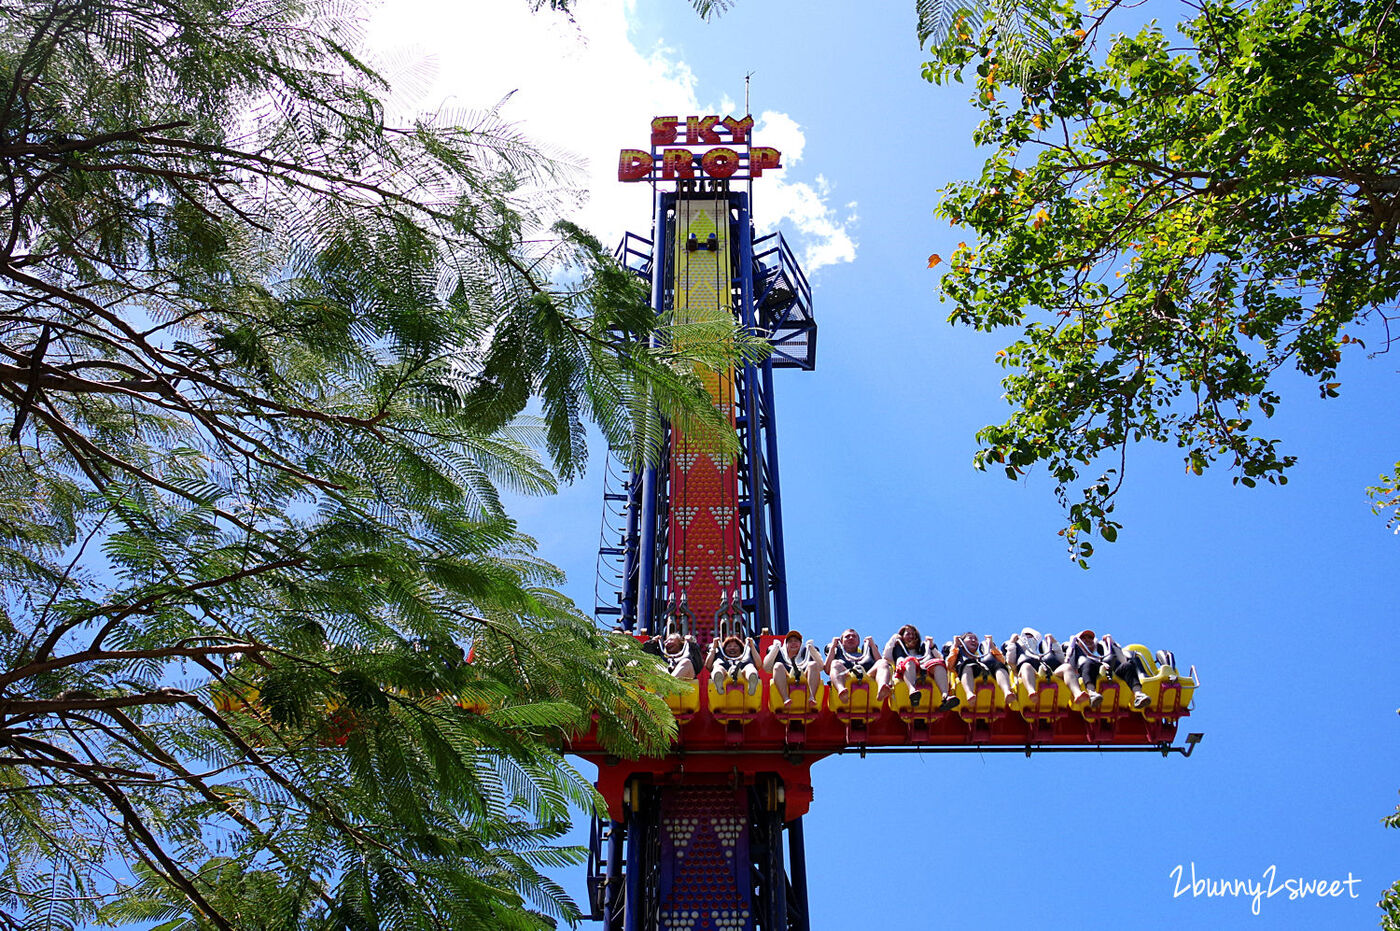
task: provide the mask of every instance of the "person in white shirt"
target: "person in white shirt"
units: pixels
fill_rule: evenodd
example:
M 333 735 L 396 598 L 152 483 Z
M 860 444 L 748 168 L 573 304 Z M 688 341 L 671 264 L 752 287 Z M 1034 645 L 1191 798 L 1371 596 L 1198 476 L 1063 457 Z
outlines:
M 1053 677 L 1056 672 L 1066 661 L 1064 650 L 1056 639 L 1050 634 L 1042 635 L 1033 627 L 1024 627 L 1021 632 L 1010 637 L 1003 646 L 1009 667 L 1015 671 L 1025 686 L 1028 696 L 1035 696 L 1038 686 L 1038 676 Z
M 883 663 L 876 666 L 877 681 L 884 678 L 880 694 L 887 697 L 892 681 L 902 679 L 908 686 L 912 703 L 917 705 L 921 697 L 919 687 L 931 679 L 940 694 L 940 711 L 950 710 L 958 705 L 960 699 L 949 693 L 949 677 L 943 654 L 938 650 L 932 637 L 923 637 L 913 624 L 906 624 L 888 641 L 882 655 Z
M 801 682 L 806 682 L 808 701 L 812 701 L 818 693 L 823 662 L 814 645 L 809 641 L 804 645 L 801 632 L 790 631 L 780 640 L 774 641 L 763 661 L 764 670 L 769 672 L 785 707 L 791 706 L 790 686 Z

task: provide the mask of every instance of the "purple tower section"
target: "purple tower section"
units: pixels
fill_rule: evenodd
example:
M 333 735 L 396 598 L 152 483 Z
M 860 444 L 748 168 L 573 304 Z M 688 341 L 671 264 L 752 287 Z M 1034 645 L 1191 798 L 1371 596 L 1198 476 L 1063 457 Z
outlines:
M 661 825 L 660 928 L 669 931 L 747 931 L 755 926 L 750 900 L 747 790 L 722 787 L 672 787 L 661 790 Z

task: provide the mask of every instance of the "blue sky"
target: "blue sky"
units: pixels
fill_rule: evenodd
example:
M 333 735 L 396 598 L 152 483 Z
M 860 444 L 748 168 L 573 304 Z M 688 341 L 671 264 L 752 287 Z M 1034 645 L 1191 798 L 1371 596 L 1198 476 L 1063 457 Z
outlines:
M 771 191 L 756 183 L 755 213 L 785 212 L 788 238 L 817 260 L 814 304 L 821 331 L 816 373 L 779 372 L 778 416 L 793 624 L 820 642 L 849 624 L 881 640 L 907 620 L 941 639 L 968 627 L 1003 636 L 1028 623 L 1064 636 L 1084 626 L 1174 651 L 1201 673 L 1196 710 L 1181 729 L 1207 735 L 1192 759 L 1131 754 L 938 756 L 827 759 L 814 767 L 816 798 L 806 824 L 814 928 L 837 928 L 912 907 L 912 926 L 989 919 L 988 909 L 1012 908 L 1018 889 L 1088 921 L 1229 928 L 1367 927 L 1377 921 L 1376 898 L 1400 873 L 1400 832 L 1381 828 L 1400 790 L 1399 697 L 1387 658 L 1396 615 L 1393 579 L 1400 543 L 1369 510 L 1362 489 L 1397 458 L 1393 412 L 1396 359 L 1357 357 L 1344 364 L 1342 397 L 1324 402 L 1304 381 L 1288 378 L 1273 429 L 1299 461 L 1287 488 L 1236 489 L 1225 473 L 1188 476 L 1176 448 L 1134 447 L 1117 513 L 1126 528 L 1085 573 L 1065 558 L 1049 479 L 1035 472 L 1018 483 L 971 468 L 974 431 L 1007 415 L 992 354 L 1009 339 L 950 328 L 927 257 L 969 237 L 932 216 L 940 186 L 980 170 L 965 87 L 938 88 L 921 81 L 911 1 L 871 4 L 745 0 L 708 25 L 682 0 L 638 0 L 629 13 L 614 0 L 579 0 L 579 26 L 514 26 L 508 52 L 477 63 L 492 79 L 453 77 L 457 50 L 480 44 L 482 8 L 395 16 L 402 31 L 436 35 L 439 83 L 425 92 L 478 106 L 519 85 L 505 112 L 530 133 L 594 158 L 588 219 L 608 237 L 648 227 L 646 200 L 622 201 L 606 153 L 645 143 L 650 115 L 742 112 L 743 74 L 753 72 L 753 112 L 774 111 L 772 145 L 801 144 L 801 157 Z M 521 503 L 522 524 L 570 577 L 569 594 L 591 608 L 603 470 L 598 468 L 556 498 Z M 1354 879 L 1357 898 L 1287 901 L 1288 892 L 1264 900 L 1194 897 L 1188 888 L 1192 863 L 1199 878 L 1260 880 L 1271 865 L 1275 878 Z M 588 49 L 540 86 L 528 50 L 536 28 Z M 570 108 L 590 127 L 556 136 Z M 601 71 L 631 50 L 626 81 Z M 1155 4 L 1148 12 L 1174 20 L 1174 4 Z M 581 900 L 582 872 L 563 877 Z M 1179 865 L 1188 891 L 1174 896 Z

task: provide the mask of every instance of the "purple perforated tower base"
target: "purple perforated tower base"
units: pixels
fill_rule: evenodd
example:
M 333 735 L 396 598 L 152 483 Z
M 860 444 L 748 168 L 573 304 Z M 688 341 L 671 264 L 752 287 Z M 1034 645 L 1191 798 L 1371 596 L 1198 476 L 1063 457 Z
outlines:
M 661 790 L 661 812 L 660 928 L 673 931 L 747 931 L 755 927 L 749 895 L 748 793 L 746 789 L 670 787 Z

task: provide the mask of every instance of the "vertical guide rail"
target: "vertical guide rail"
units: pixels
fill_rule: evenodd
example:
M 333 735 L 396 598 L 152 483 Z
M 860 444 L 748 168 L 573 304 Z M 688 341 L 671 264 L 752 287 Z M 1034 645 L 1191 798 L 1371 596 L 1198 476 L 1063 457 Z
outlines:
M 624 552 L 623 575 L 621 582 L 621 625 L 628 630 L 635 630 L 638 626 L 637 578 L 639 566 L 639 546 L 638 542 L 641 517 L 643 482 L 636 472 L 631 471 L 627 487 L 627 512 L 626 535 L 623 545 Z
M 624 896 L 624 908 L 623 931 L 651 931 L 642 924 L 642 906 L 643 892 L 641 885 L 644 876 L 642 851 L 643 819 L 646 813 L 630 810 L 630 806 L 626 816 L 627 834 L 625 878 L 627 887 Z
M 759 630 L 768 629 L 782 634 L 787 630 L 775 628 L 772 616 L 765 506 L 763 499 L 763 446 L 761 441 L 760 412 L 758 401 L 757 366 L 745 362 L 736 380 L 741 422 L 741 467 L 744 477 L 742 484 L 748 498 L 740 500 L 740 513 L 748 528 L 748 543 L 744 556 L 749 568 L 747 581 L 750 587 L 750 596 L 745 605 L 753 620 L 752 628 Z M 732 235 L 738 245 L 739 323 L 749 333 L 760 335 L 754 298 L 752 225 L 747 194 L 735 194 L 733 199 L 737 215 L 732 221 Z
M 641 506 L 638 547 L 640 563 L 637 574 L 634 626 L 628 629 L 656 630 L 657 626 L 653 620 L 657 539 L 657 526 L 656 488 L 658 477 L 658 464 L 648 463 L 642 473 L 640 489 Z M 670 261 L 667 232 L 667 213 L 668 201 L 674 201 L 674 196 L 662 194 L 660 198 L 653 235 L 652 280 L 652 309 L 659 316 L 664 313 L 666 280 Z M 645 450 L 633 450 L 633 454 L 639 464 L 645 461 Z
M 762 496 L 768 510 L 770 553 L 769 569 L 771 590 L 773 594 L 773 632 L 783 635 L 790 629 L 786 580 L 786 568 L 781 506 L 781 492 L 779 479 L 777 443 L 772 375 L 773 361 L 771 357 L 764 360 L 761 367 L 762 401 L 761 412 L 766 454 L 763 476 L 766 481 Z
M 787 824 L 789 852 L 789 873 L 790 877 L 788 930 L 793 931 L 811 931 L 806 874 L 805 853 L 805 839 L 802 818 L 798 817 Z
M 752 796 L 749 831 L 751 835 L 752 879 L 755 885 L 758 927 L 761 931 L 788 931 L 788 907 L 787 878 L 785 874 L 782 839 L 783 832 L 781 790 L 781 780 L 774 776 L 758 778 Z
M 629 783 L 629 792 L 638 796 L 628 802 L 626 839 L 627 845 L 622 931 L 657 931 L 660 926 L 659 901 L 660 875 L 663 869 L 660 852 L 660 822 L 662 807 L 656 791 L 643 785 L 638 779 Z
M 625 892 L 621 867 L 624 854 L 625 823 L 609 821 L 607 864 L 602 900 L 604 908 L 605 931 L 622 931 L 623 923 L 623 909 Z

